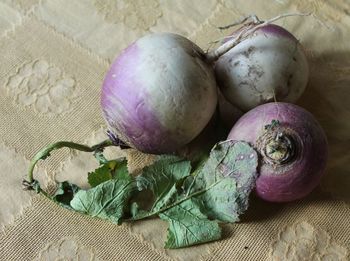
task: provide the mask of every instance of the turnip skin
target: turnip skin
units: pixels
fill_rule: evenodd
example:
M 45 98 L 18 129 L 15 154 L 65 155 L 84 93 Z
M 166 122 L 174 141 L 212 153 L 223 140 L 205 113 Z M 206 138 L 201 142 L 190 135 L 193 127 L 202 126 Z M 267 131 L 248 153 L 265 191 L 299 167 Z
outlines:
M 309 72 L 306 56 L 300 43 L 294 36 L 282 27 L 273 24 L 269 24 L 258 29 L 249 37 L 241 42 L 226 53 L 219 57 L 215 65 L 215 74 L 219 86 L 227 100 L 243 111 L 247 111 L 259 105 L 276 100 L 283 102 L 296 102 L 303 92 L 307 84 Z M 234 35 L 239 34 L 238 30 Z
M 324 173 L 328 156 L 328 149 L 326 136 L 323 130 L 312 114 L 298 106 L 287 103 L 268 103 L 257 107 L 243 115 L 234 126 L 228 136 L 228 139 L 241 140 L 246 141 L 253 145 L 261 155 L 261 163 L 259 169 L 260 175 L 257 180 L 256 185 L 256 192 L 258 196 L 265 200 L 273 202 L 287 202 L 299 199 L 307 195 L 319 184 L 322 174 Z M 276 137 L 275 133 L 282 133 L 282 137 L 290 137 L 294 146 L 294 151 L 284 163 L 279 160 L 278 154 L 273 154 L 273 158 L 277 159 L 274 163 L 266 152 L 269 137 Z M 280 121 L 278 126 L 270 128 L 272 120 Z
M 225 126 L 229 131 L 237 121 L 244 113 L 229 102 L 225 98 L 219 90 L 218 93 L 218 102 L 220 117 Z
M 149 34 L 138 40 L 127 48 L 115 61 L 112 65 L 104 80 L 101 97 L 101 104 L 104 116 L 109 126 L 111 132 L 118 136 L 121 140 L 143 152 L 159 154 L 159 153 L 172 152 L 193 140 L 205 127 L 214 113 L 217 103 L 217 88 L 213 70 L 205 61 L 205 56 L 203 51 L 189 40 L 179 35 L 168 33 Z

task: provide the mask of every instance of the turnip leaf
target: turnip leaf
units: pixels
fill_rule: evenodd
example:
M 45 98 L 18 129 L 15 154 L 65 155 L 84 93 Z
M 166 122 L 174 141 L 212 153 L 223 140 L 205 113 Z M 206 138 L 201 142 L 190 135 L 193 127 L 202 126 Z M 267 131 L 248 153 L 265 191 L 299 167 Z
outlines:
M 120 224 L 121 219 L 124 215 L 128 202 L 133 191 L 135 190 L 136 186 L 135 182 L 132 180 L 112 179 L 100 184 L 93 188 L 86 190 L 81 190 L 76 193 L 70 204 L 73 209 L 82 213 L 108 220 L 112 221 L 114 223 Z
M 59 182 L 58 185 L 57 189 L 55 192 L 50 198 L 57 203 L 62 206 L 69 209 L 72 209 L 70 205 L 70 201 L 72 200 L 74 196 L 80 189 L 79 187 L 75 185 L 68 182 L 69 181 Z
M 140 191 L 148 189 L 152 191 L 154 195 L 155 200 L 151 208 L 150 212 L 155 212 L 159 211 L 163 207 L 169 205 L 172 201 L 172 200 L 178 196 L 178 191 L 175 185 L 177 182 L 181 182 L 181 180 L 189 175 L 191 170 L 191 165 L 190 161 L 185 160 L 181 158 L 174 156 L 161 156 L 151 165 L 144 168 L 140 176 L 136 176 L 137 186 Z
M 257 174 L 257 154 L 246 142 L 226 141 L 216 145 L 212 150 L 208 159 L 189 175 L 190 169 L 189 162 L 175 158 L 165 158 L 144 169 L 141 175 L 137 178 L 139 190 L 149 189 L 154 192 L 155 200 L 151 209 L 133 217 L 135 219 L 140 219 L 158 214 L 163 219 L 169 222 L 167 248 L 176 248 L 214 240 L 221 234 L 217 222 L 235 222 L 239 220 L 239 216 L 248 208 L 248 197 L 254 185 Z M 206 226 L 213 228 L 213 234 L 208 233 Z
M 191 200 L 187 200 L 176 206 L 171 208 L 170 209 L 159 214 L 160 218 L 169 222 L 169 225 L 167 239 L 165 245 L 166 248 L 178 248 L 213 241 L 221 238 L 221 229 L 217 222 L 208 220 L 208 218 L 202 213 L 197 205 Z
M 218 144 L 213 148 L 208 159 L 197 175 L 192 178 L 192 180 L 188 179 L 185 184 L 188 188 L 188 194 L 194 193 L 209 187 L 212 187 L 201 195 L 196 197 L 197 202 L 210 218 L 219 220 L 225 222 L 235 222 L 239 220 L 238 216 L 244 212 L 248 206 L 248 198 L 250 193 L 254 186 L 257 175 L 257 165 L 258 163 L 257 154 L 254 149 L 244 142 L 226 141 Z
M 126 159 L 121 159 L 123 160 L 114 160 L 108 161 L 95 170 L 95 171 L 88 173 L 88 182 L 92 188 L 104 182 L 113 178 L 125 179 L 129 179 L 130 177 L 127 168 L 127 163 Z
M 166 155 L 159 156 L 153 164 L 143 168 L 140 175 L 133 177 L 128 172 L 126 158 L 102 162 L 100 167 L 88 174 L 88 181 L 92 188 L 84 190 L 68 182 L 59 183 L 59 187 L 54 195 L 50 196 L 40 189 L 39 183 L 35 181 L 29 184 L 35 189 L 44 193 L 58 204 L 81 213 L 107 220 L 119 224 L 124 221 L 134 221 L 157 215 L 169 223 L 167 240 L 164 247 L 171 248 L 179 248 L 216 240 L 222 236 L 219 222 L 235 222 L 239 220 L 239 216 L 247 209 L 249 195 L 254 186 L 257 175 L 257 153 L 248 143 L 229 140 L 216 144 L 208 156 L 195 165 L 195 169 L 191 171 L 191 162 L 181 157 Z M 149 203 L 148 207 L 144 206 L 143 201 Z M 147 197 L 153 194 L 152 198 Z

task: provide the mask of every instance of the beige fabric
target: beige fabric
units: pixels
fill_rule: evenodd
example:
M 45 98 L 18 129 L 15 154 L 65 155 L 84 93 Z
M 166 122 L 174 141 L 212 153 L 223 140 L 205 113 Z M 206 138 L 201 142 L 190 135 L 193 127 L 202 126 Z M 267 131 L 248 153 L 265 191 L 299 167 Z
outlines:
M 155 0 L 148 1 L 104 0 L 71 1 L 67 0 L 0 0 L 0 217 L 0 260 L 350 260 L 350 102 L 350 3 L 346 0 L 327 1 L 323 0 L 285 0 L 265 1 L 241 0 L 177 1 Z M 120 226 L 74 213 L 61 208 L 39 195 L 22 191 L 21 182 L 26 173 L 30 158 L 42 147 L 54 141 L 65 140 L 93 144 L 105 139 L 105 127 L 99 107 L 99 94 L 104 75 L 111 61 L 123 48 L 139 37 L 150 32 L 170 31 L 185 35 L 205 49 L 212 47 L 211 42 L 227 35 L 230 31 L 218 31 L 217 26 L 231 23 L 244 15 L 254 13 L 264 20 L 285 12 L 313 12 L 311 17 L 292 17 L 278 22 L 295 34 L 305 47 L 309 56 L 310 66 L 310 82 L 299 104 L 309 110 L 319 119 L 329 138 L 330 158 L 327 172 L 320 187 L 304 200 L 287 204 L 271 204 L 253 197 L 248 212 L 238 224 L 224 225 L 224 240 L 179 250 L 164 250 L 163 245 L 166 232 L 166 223 L 156 218 Z M 86 185 L 86 173 L 97 166 L 91 155 L 63 150 L 56 153 L 37 169 L 36 174 L 45 186 L 53 185 L 53 179 L 62 180 L 67 178 L 81 185 Z M 153 156 L 139 153 L 134 150 L 121 151 L 115 148 L 107 151 L 108 158 L 123 155 L 129 157 L 129 170 L 135 173 L 143 166 L 152 162 Z

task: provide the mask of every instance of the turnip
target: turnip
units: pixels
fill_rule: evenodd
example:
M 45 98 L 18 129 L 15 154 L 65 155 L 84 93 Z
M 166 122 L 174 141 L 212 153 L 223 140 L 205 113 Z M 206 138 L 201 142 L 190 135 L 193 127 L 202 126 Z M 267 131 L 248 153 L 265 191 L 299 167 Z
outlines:
M 213 68 L 213 64 L 218 58 L 220 63 L 221 56 L 243 41 L 248 39 L 259 28 L 283 17 L 291 15 L 286 14 L 258 24 L 254 24 L 236 39 L 229 39 L 225 45 L 209 53 L 205 53 L 191 41 L 179 35 L 168 33 L 158 33 L 145 36 L 133 43 L 122 52 L 112 65 L 104 80 L 101 97 L 101 103 L 104 117 L 108 125 L 112 140 L 120 140 L 133 147 L 143 152 L 158 154 L 168 152 L 173 152 L 192 141 L 204 128 L 214 113 L 217 102 L 217 96 L 216 83 Z M 303 85 L 297 80 L 299 76 L 292 76 L 290 82 Z M 296 90 L 289 93 L 290 97 L 298 96 L 301 92 Z M 303 59 L 296 54 L 297 59 Z M 293 42 L 295 48 L 297 42 Z M 227 92 L 223 89 L 224 94 Z
M 227 38 L 223 46 L 227 45 L 227 41 L 236 38 L 240 35 L 246 34 L 245 38 L 225 53 L 220 53 L 215 65 L 215 73 L 218 84 L 222 92 L 228 101 L 243 111 L 247 111 L 261 104 L 273 101 L 291 102 L 294 103 L 302 94 L 307 84 L 309 71 L 306 57 L 302 47 L 298 40 L 289 32 L 283 28 L 273 24 L 259 25 L 260 21 L 254 23 L 250 23 L 244 26 L 234 33 L 231 38 Z
M 189 40 L 179 35 L 168 33 L 158 33 L 145 36 L 133 43 L 122 52 L 112 65 L 104 80 L 101 97 L 101 103 L 104 116 L 112 133 L 127 144 L 141 151 L 151 153 L 158 153 L 171 152 L 190 142 L 204 129 L 214 113 L 217 103 L 217 88 L 212 68 L 205 61 L 205 54 L 201 49 Z
M 287 103 L 268 103 L 257 107 L 243 115 L 234 126 L 228 136 L 228 139 L 239 140 L 245 141 L 254 146 L 261 156 L 261 160 L 259 168 L 260 175 L 257 180 L 256 185 L 256 192 L 258 196 L 268 201 L 277 202 L 286 202 L 302 198 L 312 191 L 318 184 L 325 169 L 328 153 L 327 140 L 324 132 L 321 127 L 312 114 L 298 106 Z

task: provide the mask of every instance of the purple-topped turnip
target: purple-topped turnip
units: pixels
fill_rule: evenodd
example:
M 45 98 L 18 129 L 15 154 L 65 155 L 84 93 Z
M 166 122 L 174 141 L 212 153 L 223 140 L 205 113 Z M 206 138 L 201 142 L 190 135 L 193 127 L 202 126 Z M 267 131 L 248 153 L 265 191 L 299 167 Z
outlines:
M 142 37 L 124 50 L 117 58 L 112 65 L 104 80 L 101 97 L 101 104 L 104 116 L 112 133 L 127 144 L 143 152 L 159 154 L 159 153 L 172 152 L 187 144 L 197 136 L 205 127 L 213 115 L 217 104 L 217 88 L 213 70 L 209 64 L 205 61 L 206 57 L 203 51 L 191 41 L 179 35 L 168 33 L 157 33 Z
M 261 104 L 273 101 L 289 102 L 294 103 L 302 94 L 307 84 L 309 71 L 306 57 L 302 47 L 298 40 L 289 32 L 282 27 L 272 24 L 267 24 L 259 28 L 217 59 L 215 66 L 215 73 L 218 84 L 222 92 L 228 101 L 243 111 L 247 111 Z M 235 32 L 231 37 L 234 38 L 245 30 L 249 30 L 254 27 L 256 28 L 256 24 L 248 24 Z
M 234 126 L 228 136 L 228 139 L 247 141 L 254 146 L 261 156 L 261 160 L 259 168 L 259 176 L 256 183 L 256 192 L 258 196 L 268 201 L 277 202 L 286 202 L 302 198 L 311 192 L 318 184 L 325 169 L 328 155 L 327 139 L 323 130 L 312 114 L 298 106 L 287 103 L 269 103 L 257 107 L 243 115 Z

